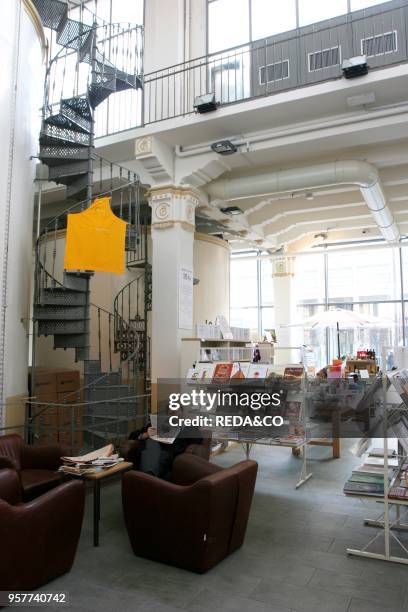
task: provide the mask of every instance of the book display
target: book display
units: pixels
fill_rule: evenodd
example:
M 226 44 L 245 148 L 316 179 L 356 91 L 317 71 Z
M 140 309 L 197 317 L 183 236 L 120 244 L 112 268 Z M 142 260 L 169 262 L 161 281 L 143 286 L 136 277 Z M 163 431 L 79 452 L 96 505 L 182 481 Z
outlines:
M 408 523 L 404 521 L 408 504 L 408 459 L 407 455 L 408 439 L 408 370 L 404 369 L 390 372 L 383 376 L 383 413 L 382 417 L 383 439 L 383 448 L 374 447 L 369 452 L 362 465 L 354 469 L 352 474 L 344 486 L 344 494 L 357 496 L 362 499 L 371 499 L 382 505 L 381 515 L 375 520 L 367 519 L 363 522 L 368 526 L 380 528 L 379 530 L 362 549 L 347 548 L 348 554 L 384 560 L 408 565 L 408 550 L 401 538 L 401 533 L 408 530 Z M 381 552 L 373 547 L 382 541 Z M 397 444 L 397 450 L 391 447 Z
M 240 371 L 241 363 L 230 364 L 232 373 L 228 390 L 234 391 L 241 382 L 245 390 L 249 392 L 267 392 L 268 394 L 279 393 L 281 397 L 281 403 L 277 407 L 268 406 L 259 411 L 259 416 L 268 416 L 279 415 L 283 420 L 282 426 L 265 426 L 246 428 L 242 427 L 220 428 L 213 431 L 213 438 L 222 441 L 231 441 L 238 442 L 243 448 L 248 459 L 254 444 L 291 448 L 295 455 L 301 455 L 301 466 L 299 478 L 295 486 L 299 488 L 312 477 L 312 473 L 308 471 L 307 458 L 307 447 L 310 434 L 307 421 L 305 400 L 306 378 L 302 366 L 295 366 L 289 365 L 284 368 L 285 374 L 278 374 L 273 371 L 273 367 L 266 364 L 249 364 L 248 373 L 245 381 L 241 375 L 238 379 L 236 375 Z M 220 368 L 221 364 L 215 367 Z

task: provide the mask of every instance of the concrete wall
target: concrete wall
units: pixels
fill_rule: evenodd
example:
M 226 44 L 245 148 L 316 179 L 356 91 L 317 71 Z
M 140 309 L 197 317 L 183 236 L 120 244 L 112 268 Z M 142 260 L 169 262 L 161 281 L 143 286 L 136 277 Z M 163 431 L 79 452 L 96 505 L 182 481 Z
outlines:
M 38 153 L 39 109 L 41 104 L 43 78 L 42 29 L 28 0 L 13 0 L 0 2 L 0 45 L 2 84 L 0 91 L 0 262 L 0 298 L 1 302 L 0 337 L 0 427 L 4 422 L 2 406 L 8 397 L 27 393 L 28 333 L 28 323 L 31 283 L 32 251 L 33 185 L 35 162 L 29 157 Z

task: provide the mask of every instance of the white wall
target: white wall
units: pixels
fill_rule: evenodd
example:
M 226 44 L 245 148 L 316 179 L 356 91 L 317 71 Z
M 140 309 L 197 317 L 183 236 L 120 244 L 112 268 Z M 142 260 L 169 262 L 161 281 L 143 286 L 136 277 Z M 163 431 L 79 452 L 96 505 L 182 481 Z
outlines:
M 224 315 L 229 321 L 230 295 L 230 249 L 227 243 L 218 238 L 196 233 L 194 244 L 194 276 L 200 280 L 199 284 L 194 286 L 194 310 L 193 317 L 194 323 L 202 322 L 206 320 L 214 322 L 217 315 Z
M 30 156 L 38 154 L 39 110 L 42 97 L 43 69 L 41 41 L 31 18 L 22 0 L 0 2 L 0 46 L 2 85 L 0 89 L 0 260 L 0 299 L 1 303 L 0 336 L 0 426 L 2 422 L 1 406 L 7 397 L 27 392 L 28 325 L 31 273 L 33 198 L 33 184 L 35 161 L 30 160 Z M 4 365 L 3 360 L 1 342 L 4 342 Z

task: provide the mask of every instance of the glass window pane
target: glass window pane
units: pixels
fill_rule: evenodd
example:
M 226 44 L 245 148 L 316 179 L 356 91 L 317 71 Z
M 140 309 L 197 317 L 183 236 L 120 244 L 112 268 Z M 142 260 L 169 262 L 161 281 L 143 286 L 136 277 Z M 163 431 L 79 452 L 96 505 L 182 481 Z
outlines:
M 275 329 L 275 315 L 274 308 L 272 307 L 263 307 L 261 310 L 261 317 L 262 335 L 264 334 L 266 329 Z
M 261 263 L 261 306 L 268 306 L 273 305 L 273 288 L 272 265 L 272 261 L 262 260 Z
M 287 0 L 284 2 L 277 0 L 252 0 L 252 39 L 255 40 L 290 30 L 296 28 L 296 5 L 295 0 Z
M 368 301 L 398 299 L 400 292 L 400 279 L 398 255 L 398 249 L 379 249 L 377 250 L 362 250 L 355 253 L 337 253 L 328 255 L 328 296 L 330 301 L 340 301 L 344 303 L 350 303 L 354 301 Z
M 326 19 L 347 13 L 347 0 L 299 0 L 299 25 L 301 26 L 319 22 Z
M 294 283 L 295 287 L 297 303 L 302 304 L 325 303 L 324 266 L 324 259 L 322 254 L 313 255 L 296 258 Z
M 230 298 L 231 308 L 248 307 L 256 307 L 258 302 L 257 295 L 257 261 L 255 258 L 253 261 L 249 260 L 241 261 L 238 259 L 231 259 L 230 286 L 231 297 Z
M 241 327 L 250 328 L 251 332 L 251 339 L 258 339 L 258 313 L 257 308 L 231 308 L 230 313 L 230 325 L 234 327 Z
M 323 328 L 317 328 L 308 329 L 304 328 L 298 328 L 299 337 L 298 338 L 299 344 L 303 344 L 316 348 L 316 356 L 317 362 L 316 367 L 319 369 L 326 365 L 326 330 Z M 297 306 L 297 320 L 300 322 L 325 310 L 324 306 L 311 305 Z
M 373 6 L 389 1 L 390 0 L 351 0 L 351 11 L 355 11 L 361 9 L 367 8 Z
M 214 0 L 208 4 L 208 27 L 209 49 L 210 53 L 247 43 L 249 40 L 249 5 L 248 0 Z

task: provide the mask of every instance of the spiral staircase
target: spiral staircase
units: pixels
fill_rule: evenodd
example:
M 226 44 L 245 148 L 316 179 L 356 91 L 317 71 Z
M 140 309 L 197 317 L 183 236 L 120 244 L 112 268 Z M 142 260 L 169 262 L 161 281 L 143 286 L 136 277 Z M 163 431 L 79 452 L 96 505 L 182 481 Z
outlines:
M 142 418 L 148 408 L 148 357 L 147 314 L 151 304 L 151 268 L 147 260 L 147 234 L 148 216 L 142 214 L 143 187 L 136 173 L 97 156 L 94 145 L 95 109 L 114 93 L 142 88 L 137 65 L 128 49 L 120 55 L 120 43 L 124 50 L 129 37 L 129 27 L 123 30 L 115 29 L 113 38 L 107 36 L 109 24 L 101 23 L 93 16 L 91 25 L 71 18 L 67 0 L 33 0 L 44 26 L 55 32 L 59 50 L 49 63 L 45 80 L 43 113 L 39 144 L 39 158 L 47 172 L 47 180 L 65 186 L 65 196 L 68 206 L 62 213 L 42 225 L 36 244 L 35 284 L 33 318 L 34 326 L 32 378 L 30 388 L 35 389 L 37 337 L 52 336 L 54 349 L 73 350 L 76 362 L 83 362 L 83 387 L 65 400 L 67 410 L 72 412 L 80 407 L 81 423 L 76 419 L 69 419 L 73 451 L 98 447 L 102 443 L 126 437 L 130 426 Z M 60 231 L 66 228 L 67 214 L 84 210 L 96 195 L 110 195 L 113 212 L 127 222 L 125 251 L 127 268 L 134 270 L 134 277 L 119 293 L 115 300 L 113 313 L 92 303 L 92 271 L 65 272 L 62 268 L 64 242 L 59 239 Z M 34 443 L 39 430 L 38 425 L 50 411 L 56 408 L 55 402 L 39 406 L 33 397 L 29 419 L 29 434 Z M 131 295 L 135 291 L 144 295 L 142 309 L 138 298 L 136 304 L 132 304 Z M 75 432 L 80 427 L 84 430 L 79 444 Z M 122 58 L 122 67 L 114 64 L 115 54 Z M 74 70 L 76 78 L 72 80 L 68 67 Z M 66 94 L 73 81 L 72 94 Z

